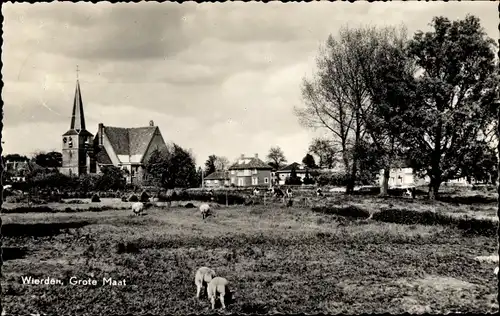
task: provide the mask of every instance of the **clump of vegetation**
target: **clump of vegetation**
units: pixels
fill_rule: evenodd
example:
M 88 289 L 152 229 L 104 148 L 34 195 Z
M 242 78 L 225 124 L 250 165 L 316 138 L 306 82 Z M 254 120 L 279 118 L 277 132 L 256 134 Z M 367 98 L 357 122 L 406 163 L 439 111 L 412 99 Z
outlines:
M 139 202 L 149 202 L 150 197 L 147 193 L 146 191 L 143 191 L 140 196 L 139 200 L 141 201 Z
M 316 212 L 335 215 L 346 217 L 359 218 L 367 218 L 370 216 L 370 212 L 355 206 L 350 205 L 348 206 L 342 207 L 330 206 L 318 207 L 314 207 L 311 209 L 315 212 Z
M 91 202 L 95 203 L 100 202 L 101 202 L 100 197 L 96 194 L 94 194 L 91 199 Z
M 136 196 L 138 195 L 132 194 L 128 199 L 129 202 L 138 202 L 139 200 L 140 199 Z
M 124 202 L 128 202 L 128 200 L 127 195 L 126 197 L 125 195 L 121 197 L 121 201 Z

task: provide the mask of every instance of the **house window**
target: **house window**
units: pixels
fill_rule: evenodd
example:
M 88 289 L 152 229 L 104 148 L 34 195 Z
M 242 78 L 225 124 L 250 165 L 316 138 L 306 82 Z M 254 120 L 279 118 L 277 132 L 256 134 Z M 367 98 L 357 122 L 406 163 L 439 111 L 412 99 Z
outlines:
M 243 178 L 239 178 L 238 181 L 238 186 L 243 186 L 244 184 L 244 179 Z
M 268 177 L 265 177 L 264 179 L 264 183 L 268 184 L 267 183 L 269 182 Z
M 250 176 L 251 174 L 251 170 L 249 169 L 245 169 L 243 173 L 244 176 Z
M 258 185 L 258 178 L 257 177 L 253 177 L 252 180 L 252 185 Z

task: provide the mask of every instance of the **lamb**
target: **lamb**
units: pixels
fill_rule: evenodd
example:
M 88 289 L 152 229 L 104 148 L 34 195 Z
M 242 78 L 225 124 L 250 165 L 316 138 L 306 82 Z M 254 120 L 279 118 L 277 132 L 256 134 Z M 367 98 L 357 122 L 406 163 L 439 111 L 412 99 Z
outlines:
M 200 208 L 199 208 L 203 218 L 204 219 L 209 216 L 211 212 L 211 208 L 209 204 L 205 203 L 204 203 L 200 205 Z
M 153 204 L 148 202 L 146 203 L 140 202 L 136 202 L 132 204 L 132 210 L 135 215 L 138 216 L 146 209 L 150 208 L 152 205 Z
M 323 196 L 323 194 L 321 188 L 319 188 L 316 190 L 316 194 L 319 198 L 319 196 Z
M 223 309 L 225 309 L 225 298 L 229 298 L 231 293 L 229 289 L 228 284 L 229 283 L 227 279 L 220 277 L 214 277 L 209 283 L 207 289 L 207 293 L 210 300 L 211 301 L 212 309 L 215 309 L 215 302 L 217 294 L 219 294 L 219 298 Z
M 499 269 L 499 267 L 497 266 L 494 271 L 494 274 L 497 275 L 498 275 Z
M 202 267 L 197 270 L 197 271 L 195 275 L 195 284 L 197 288 L 197 293 L 195 297 L 200 298 L 201 289 L 205 286 L 208 286 L 208 284 L 216 275 L 216 274 L 214 270 L 207 267 Z M 208 288 L 207 290 L 207 296 L 208 294 Z
M 256 187 L 253 191 L 253 195 L 256 196 L 258 196 L 260 193 L 259 189 L 257 188 Z

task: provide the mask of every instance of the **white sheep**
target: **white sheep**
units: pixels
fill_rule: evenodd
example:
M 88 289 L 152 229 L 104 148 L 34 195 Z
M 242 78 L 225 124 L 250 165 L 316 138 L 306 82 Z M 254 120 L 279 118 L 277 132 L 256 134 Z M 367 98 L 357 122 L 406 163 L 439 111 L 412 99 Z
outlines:
M 215 307 L 215 302 L 217 295 L 218 294 L 219 294 L 219 298 L 223 309 L 225 309 L 225 300 L 224 302 L 225 297 L 230 295 L 230 291 L 228 285 L 228 280 L 224 278 L 220 277 L 214 277 L 209 283 L 207 289 L 207 293 L 209 298 L 211 302 L 212 308 L 213 310 Z
M 150 203 L 145 203 L 145 204 L 141 202 L 136 202 L 132 204 L 132 210 L 135 215 L 138 216 L 146 209 L 147 209 L 153 205 Z
M 208 295 L 208 284 L 216 275 L 215 271 L 214 270 L 207 267 L 202 267 L 197 270 L 197 271 L 195 275 L 195 284 L 197 288 L 197 292 L 196 297 L 198 298 L 200 297 L 201 289 L 205 286 L 207 286 L 207 297 Z
M 204 219 L 209 216 L 211 212 L 211 208 L 209 204 L 205 203 L 202 203 L 199 208 L 203 218 Z
M 497 275 L 498 275 L 499 269 L 499 267 L 497 266 L 494 271 L 494 274 Z
M 323 196 L 323 194 L 321 188 L 319 188 L 316 190 L 316 194 L 319 198 L 319 196 Z
M 256 187 L 253 191 L 253 195 L 256 196 L 258 196 L 260 193 L 259 189 L 257 188 Z
M 288 188 L 286 191 L 286 195 L 288 198 L 292 198 L 293 197 L 293 193 L 291 188 Z

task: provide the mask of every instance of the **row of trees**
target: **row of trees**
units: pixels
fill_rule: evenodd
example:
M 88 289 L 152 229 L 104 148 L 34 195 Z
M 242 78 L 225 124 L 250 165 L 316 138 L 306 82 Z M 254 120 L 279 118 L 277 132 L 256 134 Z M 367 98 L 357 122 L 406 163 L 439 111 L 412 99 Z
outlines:
M 352 192 L 356 180 L 362 172 L 375 172 L 380 169 L 385 170 L 381 194 L 387 194 L 389 170 L 400 161 L 406 161 L 421 175 L 430 177 L 429 195 L 431 199 L 436 197 L 443 182 L 465 176 L 488 180 L 496 171 L 497 155 L 491 141 L 498 141 L 494 112 L 498 106 L 498 82 L 499 76 L 495 54 L 495 42 L 485 35 L 478 18 L 468 15 L 465 19 L 452 22 L 443 17 L 433 18 L 431 25 L 434 30 L 424 33 L 419 31 L 409 40 L 404 28 L 384 27 L 342 28 L 337 39 L 330 35 L 317 60 L 317 71 L 312 80 L 304 79 L 302 91 L 305 107 L 295 109 L 301 123 L 306 127 L 327 129 L 332 138 L 315 144 L 328 146 L 335 155 L 339 155 L 348 176 L 347 193 Z

